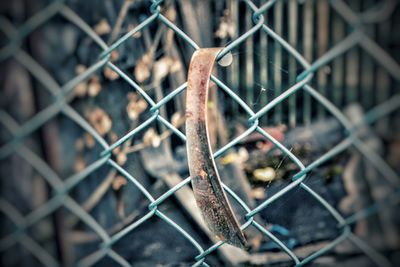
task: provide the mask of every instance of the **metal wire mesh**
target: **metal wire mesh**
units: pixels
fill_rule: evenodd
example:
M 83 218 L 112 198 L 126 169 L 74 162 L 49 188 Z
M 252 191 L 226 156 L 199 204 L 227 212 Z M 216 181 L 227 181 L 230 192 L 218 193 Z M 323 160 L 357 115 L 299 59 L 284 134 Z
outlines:
M 160 12 L 160 6 L 163 1 L 158 0 L 148 5 L 151 15 L 133 29 L 109 46 L 72 10 L 61 1 L 54 2 L 29 19 L 17 30 L 6 20 L 2 18 L 1 29 L 9 38 L 8 44 L 0 50 L 0 61 L 13 57 L 25 67 L 54 97 L 54 102 L 21 125 L 17 125 L 7 113 L 2 112 L 0 117 L 2 125 L 14 136 L 0 148 L 0 158 L 4 159 L 14 153 L 18 153 L 44 177 L 51 187 L 54 193 L 44 205 L 23 217 L 5 198 L 0 200 L 0 210 L 16 225 L 16 230 L 0 240 L 0 251 L 6 251 L 17 242 L 25 246 L 44 266 L 59 266 L 57 260 L 28 235 L 27 229 L 58 209 L 63 206 L 84 222 L 103 240 L 98 250 L 79 261 L 76 266 L 93 266 L 104 257 L 109 257 L 122 266 L 131 266 L 126 260 L 113 250 L 112 245 L 155 215 L 171 226 L 197 249 L 198 254 L 193 260 L 193 266 L 208 266 L 206 256 L 225 244 L 219 242 L 208 248 L 204 248 L 188 233 L 170 218 L 159 210 L 159 206 L 183 187 L 191 182 L 189 177 L 155 199 L 138 180 L 111 158 L 111 152 L 142 131 L 152 123 L 157 122 L 168 128 L 182 140 L 186 140 L 185 134 L 160 115 L 159 109 L 187 88 L 185 82 L 157 103 L 132 79 L 110 60 L 111 53 L 135 34 L 157 21 L 161 22 L 171 29 L 192 48 L 199 49 L 198 45 L 187 35 Z M 242 225 L 242 229 L 252 226 L 269 238 L 299 266 L 306 264 L 326 253 L 345 240 L 349 240 L 376 263 L 381 266 L 390 266 L 390 262 L 381 254 L 352 233 L 351 225 L 399 201 L 400 195 L 398 176 L 382 157 L 369 148 L 358 136 L 357 129 L 366 124 L 370 124 L 388 115 L 400 107 L 400 95 L 395 95 L 388 100 L 368 111 L 361 122 L 355 126 L 348 120 L 339 108 L 310 85 L 316 71 L 355 46 L 359 46 L 379 63 L 397 82 L 400 78 L 400 66 L 363 31 L 363 23 L 367 22 L 369 16 L 355 13 L 341 0 L 330 1 L 330 6 L 340 14 L 352 29 L 352 33 L 311 64 L 284 39 L 265 23 L 264 13 L 279 1 L 271 0 L 260 6 L 256 6 L 252 1 L 248 0 L 244 3 L 252 10 L 253 27 L 224 48 L 218 58 L 221 58 L 257 32 L 263 32 L 275 41 L 305 69 L 296 79 L 296 83 L 255 112 L 229 87 L 213 75 L 211 80 L 231 97 L 247 114 L 249 126 L 247 130 L 214 153 L 214 157 L 218 158 L 253 132 L 257 132 L 271 142 L 298 166 L 299 170 L 292 178 L 291 183 L 252 210 L 228 186 L 223 187 L 246 212 L 246 223 Z M 70 106 L 66 97 L 79 83 L 87 79 L 98 70 L 108 66 L 114 71 L 149 103 L 151 115 L 147 120 L 112 144 L 108 144 L 81 115 Z M 303 91 L 318 102 L 323 108 L 337 119 L 347 131 L 347 137 L 326 153 L 310 164 L 306 166 L 287 148 L 259 126 L 259 119 L 298 91 Z M 353 146 L 375 168 L 390 187 L 394 188 L 393 194 L 382 200 L 345 218 L 323 198 L 305 183 L 306 176 L 316 168 L 346 150 Z M 309 194 L 329 212 L 336 221 L 341 234 L 326 246 L 306 257 L 301 259 L 276 236 L 254 218 L 258 213 L 283 196 L 290 193 L 294 188 L 300 188 Z M 61 16 L 73 23 L 88 35 L 103 51 L 96 62 L 83 73 L 61 86 L 32 58 L 25 52 L 19 49 L 22 40 L 54 16 Z M 148 213 L 111 237 L 76 201 L 67 194 L 74 188 L 78 186 L 87 176 L 106 164 L 111 166 L 138 188 L 149 201 Z M 83 170 L 65 179 L 61 179 L 43 160 L 23 144 L 23 140 L 58 114 L 64 114 L 93 136 L 103 149 L 98 159 Z

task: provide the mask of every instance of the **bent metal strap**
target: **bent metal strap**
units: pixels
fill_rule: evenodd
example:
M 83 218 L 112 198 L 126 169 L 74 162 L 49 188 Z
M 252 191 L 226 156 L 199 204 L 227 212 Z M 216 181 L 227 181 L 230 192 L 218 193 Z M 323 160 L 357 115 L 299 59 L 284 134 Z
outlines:
M 224 192 L 222 186 L 215 162 L 212 155 L 207 125 L 207 105 L 209 85 L 210 78 L 216 58 L 222 48 L 205 48 L 195 51 L 191 59 L 188 75 L 188 81 L 186 103 L 186 125 L 187 151 L 189 167 L 194 194 L 197 204 L 208 227 L 218 238 L 232 245 L 242 248 L 246 248 L 246 240 L 233 213 L 232 209 Z

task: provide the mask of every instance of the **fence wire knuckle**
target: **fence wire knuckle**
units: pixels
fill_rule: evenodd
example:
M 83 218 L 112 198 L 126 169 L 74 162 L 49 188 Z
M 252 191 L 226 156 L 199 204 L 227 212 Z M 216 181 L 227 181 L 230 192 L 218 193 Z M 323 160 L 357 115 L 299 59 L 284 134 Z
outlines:
M 65 1 L 56 1 L 37 13 L 16 29 L 4 18 L 0 19 L 1 29 L 8 37 L 8 44 L 0 48 L 0 62 L 14 56 L 53 96 L 54 102 L 30 119 L 19 125 L 4 111 L 0 116 L 0 123 L 14 136 L 0 147 L 0 160 L 8 157 L 13 153 L 18 153 L 43 176 L 52 189 L 52 194 L 44 205 L 23 216 L 6 199 L 0 199 L 0 210 L 16 227 L 15 231 L 0 240 L 0 251 L 5 251 L 18 242 L 24 245 L 44 266 L 58 266 L 57 260 L 29 236 L 28 229 L 63 206 L 74 214 L 102 239 L 97 251 L 78 261 L 77 266 L 92 266 L 107 256 L 122 267 L 131 265 L 112 249 L 113 245 L 139 226 L 155 216 L 162 220 L 188 241 L 199 252 L 193 259 L 193 266 L 209 266 L 206 262 L 208 256 L 225 243 L 220 241 L 209 248 L 203 248 L 187 231 L 159 210 L 159 206 L 181 189 L 190 183 L 190 177 L 186 178 L 155 199 L 145 186 L 112 158 L 112 151 L 133 138 L 152 124 L 156 123 L 163 125 L 185 143 L 187 137 L 179 129 L 160 114 L 160 109 L 186 90 L 187 82 L 180 85 L 157 102 L 153 100 L 135 80 L 110 61 L 112 52 L 134 35 L 156 22 L 163 24 L 173 31 L 187 45 L 196 50 L 200 48 L 188 35 L 161 13 L 164 0 L 154 0 L 149 3 L 150 15 L 134 28 L 108 46 L 75 12 L 65 5 Z M 353 31 L 314 62 L 310 62 L 286 40 L 267 25 L 264 14 L 280 1 L 270 0 L 258 7 L 250 0 L 245 0 L 246 6 L 252 10 L 252 26 L 244 33 L 233 40 L 218 54 L 218 59 L 231 52 L 248 39 L 259 32 L 267 35 L 278 44 L 301 66 L 302 70 L 290 87 L 257 111 L 253 110 L 234 90 L 215 76 L 211 77 L 219 89 L 225 92 L 247 115 L 248 124 L 245 132 L 231 140 L 213 154 L 214 158 L 218 158 L 251 134 L 257 132 L 297 166 L 298 170 L 288 185 L 252 209 L 237 194 L 224 184 L 224 189 L 243 210 L 245 220 L 242 229 L 252 226 L 268 238 L 290 257 L 295 265 L 300 266 L 306 264 L 332 249 L 337 245 L 347 239 L 364 251 L 373 251 L 368 256 L 381 263 L 386 258 L 359 239 L 355 239 L 350 226 L 360 220 L 379 212 L 389 205 L 399 203 L 400 195 L 398 175 L 385 161 L 380 155 L 369 149 L 359 137 L 357 130 L 364 125 L 371 124 L 398 109 L 400 105 L 399 94 L 366 113 L 362 121 L 355 125 L 350 122 L 339 108 L 326 97 L 311 86 L 314 74 L 327 64 L 361 43 L 363 39 L 368 38 L 362 27 L 363 23 L 373 23 L 378 20 L 373 12 L 388 14 L 393 8 L 388 0 L 378 11 L 371 9 L 357 15 L 344 1 L 329 1 L 331 7 L 343 17 Z M 68 102 L 67 97 L 79 83 L 88 79 L 97 71 L 106 67 L 111 68 L 136 92 L 143 97 L 149 106 L 149 117 L 135 128 L 125 134 L 110 145 Z M 347 137 L 338 144 L 314 161 L 306 165 L 284 145 L 260 127 L 259 119 L 300 90 L 310 96 L 339 122 L 346 131 Z M 306 184 L 307 175 L 321 165 L 351 147 L 356 148 L 382 176 L 397 188 L 394 194 L 345 218 L 320 195 Z M 315 199 L 337 222 L 339 235 L 325 247 L 302 259 L 297 256 L 292 249 L 254 217 L 261 211 L 296 188 L 300 188 Z M 58 15 L 64 17 L 84 32 L 102 49 L 97 61 L 85 71 L 61 86 L 32 58 L 21 50 L 24 39 L 46 22 Z M 128 180 L 148 200 L 147 213 L 113 235 L 109 235 L 105 229 L 69 195 L 72 189 L 78 186 L 90 175 L 106 164 Z M 24 139 L 60 113 L 69 118 L 91 135 L 102 148 L 98 158 L 81 171 L 62 180 L 38 155 L 23 144 Z M 400 73 L 399 66 L 392 63 L 390 74 Z M 361 46 L 367 53 L 371 53 L 368 47 Z M 372 45 L 378 46 L 373 40 L 369 39 Z M 400 77 L 392 77 L 398 81 Z

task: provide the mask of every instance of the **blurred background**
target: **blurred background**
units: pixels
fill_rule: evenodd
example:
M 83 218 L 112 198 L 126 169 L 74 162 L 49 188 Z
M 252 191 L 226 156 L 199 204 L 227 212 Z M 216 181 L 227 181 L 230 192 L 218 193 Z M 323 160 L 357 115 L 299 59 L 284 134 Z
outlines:
M 37 1 L 17 0 L 0 2 L 0 35 L 0 175 L 0 262 L 2 266 L 289 266 L 297 265 L 328 266 L 400 266 L 399 206 L 400 112 L 400 35 L 397 28 L 400 23 L 400 4 L 395 0 L 338 0 L 216 1 L 172 0 L 158 1 L 136 0 L 93 0 Z M 228 188 L 229 199 L 241 224 L 247 225 L 244 231 L 251 248 L 246 252 L 218 242 L 203 223 L 193 197 L 187 165 L 185 141 L 185 95 L 187 72 L 192 53 L 199 47 L 226 47 L 233 59 L 228 67 L 215 66 L 208 105 L 208 120 L 212 150 L 217 153 L 217 163 L 221 178 Z

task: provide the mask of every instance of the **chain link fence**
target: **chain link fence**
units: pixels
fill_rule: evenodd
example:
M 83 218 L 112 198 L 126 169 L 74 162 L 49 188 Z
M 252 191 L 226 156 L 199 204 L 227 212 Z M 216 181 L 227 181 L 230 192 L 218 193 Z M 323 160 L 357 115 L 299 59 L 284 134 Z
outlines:
M 6 199 L 0 200 L 0 210 L 15 226 L 15 230 L 0 239 L 0 249 L 4 254 L 18 242 L 45 266 L 59 266 L 60 263 L 55 256 L 40 245 L 30 234 L 29 229 L 46 217 L 63 207 L 75 215 L 100 237 L 102 241 L 97 250 L 76 262 L 76 266 L 93 266 L 106 256 L 122 267 L 132 265 L 113 249 L 113 245 L 150 219 L 156 216 L 175 229 L 177 234 L 183 236 L 199 253 L 193 258 L 192 266 L 208 266 L 206 257 L 226 244 L 218 242 L 210 247 L 204 247 L 189 233 L 171 218 L 159 209 L 166 200 L 174 196 L 177 192 L 190 183 L 190 176 L 157 197 L 153 196 L 139 180 L 119 164 L 112 156 L 112 152 L 145 130 L 155 122 L 172 132 L 184 143 L 186 139 L 185 134 L 165 117 L 161 115 L 160 109 L 170 101 L 184 93 L 187 83 L 183 83 L 159 101 L 154 101 L 135 79 L 123 71 L 111 61 L 112 53 L 136 34 L 157 22 L 162 23 L 174 32 L 179 39 L 192 49 L 200 49 L 196 43 L 162 13 L 163 0 L 149 2 L 148 9 L 152 13 L 134 28 L 110 44 L 105 43 L 102 38 L 71 9 L 62 1 L 54 1 L 16 28 L 5 18 L 1 19 L 1 29 L 8 39 L 8 43 L 0 49 L 0 58 L 2 62 L 12 57 L 28 70 L 33 77 L 52 95 L 53 102 L 37 113 L 22 125 L 18 125 L 10 115 L 3 110 L 0 115 L 1 125 L 13 136 L 0 147 L 0 158 L 4 160 L 15 152 L 32 166 L 45 180 L 51 188 L 51 194 L 46 203 L 24 216 Z M 243 1 L 252 12 L 252 28 L 225 46 L 218 59 L 235 50 L 238 46 L 257 33 L 266 34 L 287 53 L 294 57 L 302 69 L 295 82 L 286 90 L 256 111 L 251 108 L 236 92 L 217 77 L 212 75 L 211 80 L 222 90 L 243 110 L 247 117 L 248 127 L 244 132 L 213 153 L 215 158 L 221 157 L 252 133 L 257 132 L 269 141 L 300 169 L 292 178 L 292 182 L 252 209 L 232 190 L 225 185 L 224 190 L 245 210 L 245 222 L 241 228 L 246 232 L 247 227 L 253 227 L 272 241 L 292 260 L 292 264 L 299 266 L 307 264 L 333 249 L 347 239 L 379 266 L 391 266 L 390 261 L 382 254 L 353 233 L 353 225 L 359 221 L 380 212 L 387 207 L 398 203 L 400 199 L 399 180 L 397 174 L 382 157 L 367 145 L 359 136 L 359 129 L 388 116 L 400 108 L 400 96 L 396 93 L 385 101 L 366 112 L 364 118 L 353 124 L 333 102 L 311 86 L 315 73 L 335 59 L 342 56 L 351 49 L 358 46 L 375 60 L 381 68 L 385 69 L 398 84 L 400 77 L 400 67 L 397 62 L 364 32 L 364 25 L 382 17 L 385 7 L 375 7 L 362 13 L 355 12 L 344 2 L 340 0 L 329 1 L 330 8 L 343 17 L 351 31 L 345 38 L 332 47 L 322 56 L 313 62 L 309 62 L 292 46 L 266 23 L 264 14 L 281 1 L 268 1 L 258 6 L 251 1 Z M 150 106 L 148 119 L 111 144 L 106 141 L 83 116 L 70 105 L 71 95 L 75 87 L 103 68 L 110 68 L 136 92 L 140 94 Z M 260 126 L 259 121 L 265 116 L 296 93 L 300 91 L 315 100 L 328 113 L 337 119 L 344 128 L 347 136 L 331 149 L 313 162 L 306 165 L 286 147 Z M 391 188 L 392 193 L 383 197 L 382 200 L 347 217 L 342 216 L 336 209 L 307 184 L 307 176 L 317 168 L 348 149 L 356 149 L 379 174 L 380 178 Z M 275 234 L 264 226 L 264 222 L 258 221 L 257 214 L 286 195 L 290 195 L 294 188 L 301 188 L 327 210 L 336 221 L 340 235 L 325 246 L 304 257 L 300 257 L 284 242 Z M 59 15 L 76 26 L 94 41 L 102 51 L 98 56 L 98 60 L 84 71 L 63 85 L 59 85 L 45 69 L 26 52 L 19 49 L 25 38 L 48 21 Z M 105 165 L 109 165 L 136 187 L 149 202 L 147 213 L 116 233 L 111 235 L 76 201 L 68 194 L 77 187 L 91 174 Z M 72 120 L 93 137 L 103 150 L 95 161 L 74 175 L 63 179 L 39 156 L 24 144 L 24 140 L 60 113 Z

